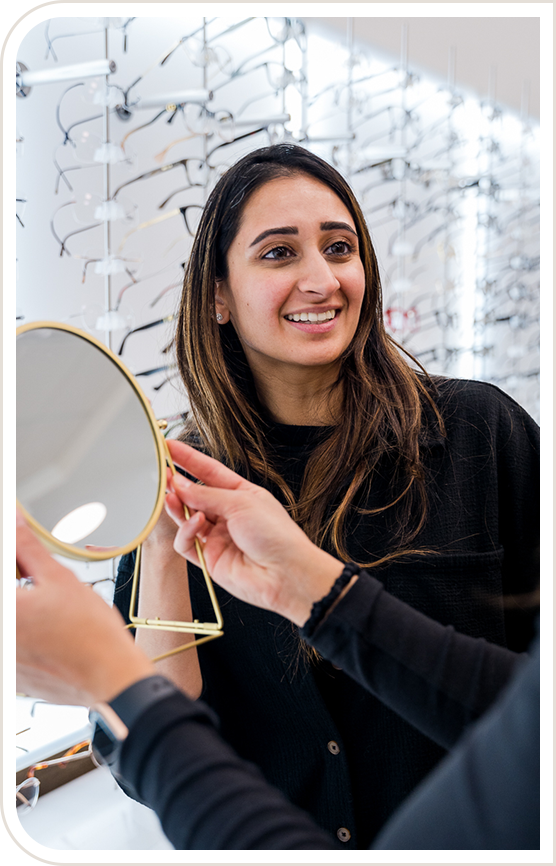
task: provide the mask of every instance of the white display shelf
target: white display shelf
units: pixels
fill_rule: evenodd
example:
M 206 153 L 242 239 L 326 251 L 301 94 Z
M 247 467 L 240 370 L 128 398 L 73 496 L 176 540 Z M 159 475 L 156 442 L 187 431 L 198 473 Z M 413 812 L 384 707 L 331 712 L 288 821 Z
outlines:
M 156 814 L 123 793 L 107 769 L 98 768 L 44 795 L 40 795 L 35 808 L 20 817 L 22 832 L 17 838 L 25 846 L 25 836 L 50 849 L 65 850 L 174 850 L 164 834 Z

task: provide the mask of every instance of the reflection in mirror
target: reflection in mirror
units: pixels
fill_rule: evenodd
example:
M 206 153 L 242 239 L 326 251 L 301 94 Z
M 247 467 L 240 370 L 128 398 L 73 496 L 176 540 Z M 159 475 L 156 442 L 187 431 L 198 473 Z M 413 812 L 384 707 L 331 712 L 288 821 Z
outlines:
M 159 501 L 161 461 L 153 425 L 132 383 L 113 360 L 93 343 L 73 332 L 50 327 L 39 327 L 17 335 L 17 498 L 26 511 L 46 530 L 60 540 L 84 551 L 88 545 L 123 548 L 131 546 L 148 524 Z
M 91 502 L 78 507 L 62 518 L 54 527 L 51 534 L 57 539 L 68 544 L 74 544 L 87 536 L 97 529 L 104 520 L 108 511 L 103 503 L 97 502 Z

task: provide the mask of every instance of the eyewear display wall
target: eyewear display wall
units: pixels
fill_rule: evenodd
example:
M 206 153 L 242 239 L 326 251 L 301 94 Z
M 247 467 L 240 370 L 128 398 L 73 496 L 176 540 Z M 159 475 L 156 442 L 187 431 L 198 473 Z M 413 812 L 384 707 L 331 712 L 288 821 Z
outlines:
M 495 92 L 481 102 L 460 89 L 451 68 L 442 83 L 412 69 L 406 32 L 401 55 L 387 63 L 356 42 L 357 19 L 352 19 L 350 32 L 335 45 L 312 32 L 311 21 L 288 18 L 190 18 L 184 19 L 107 19 L 54 19 L 33 29 L 22 42 L 17 58 L 30 70 L 56 70 L 108 56 L 117 68 L 111 75 L 35 86 L 17 100 L 18 163 L 18 320 L 58 319 L 86 329 L 118 350 L 131 331 L 138 336 L 126 344 L 126 361 L 134 373 L 160 369 L 143 381 L 158 415 L 174 414 L 188 408 L 167 353 L 185 263 L 207 193 L 225 168 L 246 151 L 279 140 L 296 140 L 335 164 L 350 180 L 367 216 L 383 273 L 387 327 L 395 338 L 434 372 L 487 379 L 499 383 L 538 417 L 539 196 L 538 131 L 528 116 L 525 94 L 520 118 L 498 106 Z M 30 251 L 40 246 L 40 262 Z M 172 385 L 160 387 L 168 375 Z

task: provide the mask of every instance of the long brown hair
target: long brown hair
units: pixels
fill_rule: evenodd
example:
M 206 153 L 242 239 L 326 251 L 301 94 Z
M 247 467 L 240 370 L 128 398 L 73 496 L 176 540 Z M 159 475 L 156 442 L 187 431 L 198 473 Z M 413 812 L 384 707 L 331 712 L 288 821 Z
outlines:
M 206 204 L 186 269 L 175 342 L 178 365 L 189 397 L 192 417 L 183 434 L 183 439 L 195 435 L 208 453 L 232 466 L 249 479 L 268 485 L 280 492 L 292 515 L 314 542 L 335 551 L 345 560 L 350 558 L 345 539 L 346 518 L 358 493 L 369 486 L 381 459 L 388 453 L 392 466 L 390 500 L 370 514 L 397 507 L 397 548 L 384 559 L 400 555 L 417 536 L 425 520 L 427 502 L 424 471 L 419 452 L 424 403 L 431 405 L 441 432 L 444 426 L 432 398 L 432 381 L 417 373 L 400 354 L 400 347 L 385 331 L 382 309 L 382 292 L 377 260 L 363 215 L 350 186 L 332 166 L 302 147 L 290 144 L 280 144 L 253 151 L 236 163 L 219 179 Z M 259 403 L 247 361 L 232 323 L 219 326 L 215 320 L 215 281 L 227 278 L 227 252 L 240 227 L 242 215 L 251 195 L 271 179 L 306 174 L 331 188 L 354 218 L 365 277 L 366 288 L 356 334 L 340 360 L 340 371 L 335 387 L 342 386 L 342 424 L 331 428 L 328 436 L 316 446 L 306 464 L 301 491 L 297 501 L 281 474 L 266 440 L 265 408 Z M 330 504 L 341 497 L 331 514 Z

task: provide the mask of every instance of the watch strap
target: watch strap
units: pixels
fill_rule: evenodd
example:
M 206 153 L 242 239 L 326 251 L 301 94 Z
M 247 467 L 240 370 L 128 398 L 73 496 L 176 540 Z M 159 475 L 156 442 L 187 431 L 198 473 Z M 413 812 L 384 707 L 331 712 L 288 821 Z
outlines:
M 175 694 L 180 691 L 171 681 L 160 675 L 152 675 L 133 684 L 110 701 L 108 705 L 129 730 L 140 716 L 153 704 L 168 696 Z
M 175 694 L 178 690 L 169 680 L 159 675 L 153 675 L 131 685 L 108 703 L 98 702 L 89 709 L 89 720 L 93 723 L 92 752 L 94 760 L 109 767 L 113 773 L 118 774 L 121 749 L 131 728 L 140 716 L 154 704 L 169 695 Z

